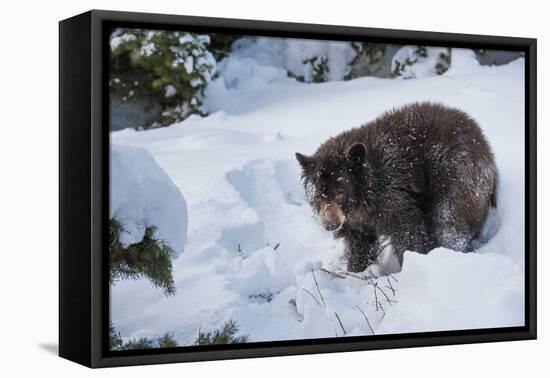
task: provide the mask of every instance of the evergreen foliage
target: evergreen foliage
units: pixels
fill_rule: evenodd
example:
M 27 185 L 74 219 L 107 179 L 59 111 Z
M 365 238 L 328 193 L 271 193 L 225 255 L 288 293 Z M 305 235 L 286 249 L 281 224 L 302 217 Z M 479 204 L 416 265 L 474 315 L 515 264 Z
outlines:
M 172 332 L 167 332 L 157 338 L 143 337 L 132 339 L 124 341 L 119 334 L 111 321 L 109 328 L 109 342 L 110 350 L 116 351 L 142 349 L 164 348 L 178 347 L 178 344 Z M 209 332 L 204 332 L 200 331 L 193 345 L 216 345 L 229 344 L 244 343 L 248 342 L 249 335 L 237 335 L 239 330 L 237 322 L 231 319 L 223 324 L 220 328 Z
M 146 337 L 142 337 L 129 340 L 126 342 L 123 341 L 120 335 L 116 330 L 111 321 L 109 329 L 110 350 L 116 351 L 141 349 L 164 348 L 177 347 L 178 345 L 173 334 L 168 332 L 155 339 Z
M 451 50 L 452 49 L 448 48 L 446 53 L 442 51 L 439 55 L 439 59 L 435 66 L 436 72 L 439 76 L 445 72 L 450 68 L 451 62 Z
M 209 49 L 215 58 L 216 62 L 220 62 L 224 58 L 228 56 L 231 51 L 232 46 L 234 42 L 243 37 L 239 35 L 223 34 L 215 33 L 213 34 L 209 34 L 211 39 Z M 255 37 L 246 37 L 252 39 Z
M 155 227 L 147 227 L 143 239 L 138 243 L 132 244 L 125 247 L 120 243 L 119 237 L 120 233 L 124 231 L 121 225 L 116 219 L 112 218 L 109 222 L 109 239 L 110 265 L 109 280 L 111 285 L 122 279 L 134 279 L 134 280 L 146 278 L 152 283 L 154 287 L 161 288 L 167 296 L 175 294 L 176 289 L 172 274 L 172 260 L 173 250 L 163 242 L 154 237 L 155 231 Z
M 294 73 L 290 68 L 286 68 L 288 77 L 293 78 L 300 82 L 313 83 L 320 83 L 328 81 L 328 73 L 330 72 L 329 65 L 328 66 L 329 61 L 328 57 L 322 55 L 320 56 L 313 56 L 309 58 L 302 60 L 301 62 L 304 66 L 309 68 L 310 72 L 303 74 L 298 74 Z
M 328 57 L 324 56 L 315 56 L 305 60 L 303 64 L 311 66 L 312 71 L 312 75 L 311 82 L 318 83 L 327 81 L 327 75 L 329 72 Z
M 400 76 L 404 76 L 406 68 L 413 65 L 417 62 L 417 55 L 415 54 L 417 50 L 421 52 L 422 50 L 419 45 L 415 49 L 413 54 L 408 56 L 403 60 L 395 60 L 394 62 L 394 66 L 392 72 L 392 76 L 396 77 Z
M 162 348 L 177 347 L 178 345 L 175 339 L 173 334 L 169 332 L 165 332 L 161 337 L 157 338 L 157 341 L 159 348 Z
M 176 31 L 162 31 L 135 29 L 116 29 L 111 36 L 110 72 L 112 77 L 109 83 L 111 96 L 117 96 L 124 101 L 139 101 L 149 103 L 149 108 L 160 104 L 161 112 L 140 126 L 146 128 L 164 126 L 184 119 L 192 113 L 201 113 L 201 103 L 205 88 L 215 72 L 216 61 L 208 48 L 210 36 Z
M 136 339 L 132 339 L 123 344 L 121 351 L 122 350 L 126 350 L 147 349 L 151 349 L 155 347 L 154 345 L 154 341 L 152 339 L 145 337 L 141 337 Z
M 350 63 L 351 68 L 349 74 L 344 78 L 347 80 L 367 76 L 372 76 L 378 73 L 383 69 L 384 63 L 384 57 L 386 53 L 387 45 L 388 44 L 363 42 L 352 42 L 351 45 L 356 54 Z
M 239 329 L 237 322 L 231 319 L 223 324 L 221 328 L 208 332 L 203 332 L 199 330 L 198 338 L 195 341 L 195 345 L 211 345 L 226 344 L 247 343 L 249 336 L 245 335 L 237 336 Z
M 123 345 L 123 341 L 120 335 L 116 330 L 112 322 L 110 322 L 109 327 L 109 344 L 110 350 L 122 350 Z
M 414 66 L 418 64 L 430 64 L 433 70 L 432 72 L 438 75 L 441 75 L 449 69 L 451 61 L 451 48 L 443 48 L 420 46 L 413 46 L 411 47 L 405 47 L 402 49 L 408 49 L 405 54 L 400 54 L 400 50 L 393 59 L 392 74 L 393 77 L 402 77 L 406 79 L 415 78 L 416 76 L 414 69 Z

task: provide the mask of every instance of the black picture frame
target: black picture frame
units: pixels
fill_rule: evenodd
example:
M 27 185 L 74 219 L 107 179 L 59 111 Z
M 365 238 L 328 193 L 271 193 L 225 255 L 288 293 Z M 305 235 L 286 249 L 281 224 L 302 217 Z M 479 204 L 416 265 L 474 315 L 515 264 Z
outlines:
M 93 10 L 59 22 L 59 159 L 60 184 L 59 265 L 59 356 L 90 367 L 103 367 L 288 355 L 489 342 L 532 339 L 536 338 L 536 66 L 536 39 L 336 26 L 153 14 Z M 332 40 L 353 40 L 521 51 L 525 53 L 525 107 L 526 159 L 525 270 L 525 326 L 521 327 L 385 335 L 292 341 L 258 342 L 244 344 L 201 346 L 110 352 L 107 347 L 109 322 L 108 305 L 109 291 L 106 264 L 109 189 L 108 96 L 108 45 L 107 32 L 112 26 L 172 30 L 201 31 Z

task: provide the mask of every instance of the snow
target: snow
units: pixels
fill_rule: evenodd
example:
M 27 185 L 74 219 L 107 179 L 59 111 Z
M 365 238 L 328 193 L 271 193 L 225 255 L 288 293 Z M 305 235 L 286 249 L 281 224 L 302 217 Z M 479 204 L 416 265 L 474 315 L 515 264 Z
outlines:
M 193 72 L 193 64 L 194 60 L 192 55 L 188 55 L 185 59 L 184 66 L 187 73 L 190 74 Z
M 188 33 L 179 38 L 180 45 L 170 45 L 170 49 L 174 55 L 174 59 L 172 63 L 173 68 L 182 65 L 188 75 L 194 76 L 192 86 L 197 86 L 202 83 L 207 84 L 211 79 L 213 74 L 216 70 L 216 62 L 211 52 L 204 46 L 211 42 L 209 36 L 201 35 L 193 35 Z
M 242 39 L 235 42 L 232 53 L 221 62 L 218 71 L 225 79 L 226 85 L 230 88 L 238 87 L 244 85 L 250 86 L 251 83 L 282 81 L 289 80 L 287 72 L 308 82 L 313 81 L 313 66 L 306 62 L 312 58 L 328 58 L 328 64 L 327 81 L 342 80 L 349 72 L 349 65 L 356 53 L 348 42 L 304 40 L 300 39 L 258 37 L 253 40 L 247 39 Z
M 146 43 L 141 46 L 140 53 L 145 56 L 150 56 L 154 53 L 155 53 L 157 49 L 156 44 L 152 42 L 147 42 L 149 43 Z
M 184 36 L 179 38 L 179 40 L 180 44 L 184 44 L 193 42 L 195 39 L 191 34 L 187 33 Z
M 132 41 L 136 40 L 136 36 L 132 34 L 128 33 L 124 33 L 122 34 L 113 36 L 110 40 L 110 44 L 111 50 L 115 50 L 123 43 Z
M 437 63 L 441 61 L 440 54 L 448 54 L 448 48 L 430 47 L 426 47 L 426 56 L 419 55 L 416 50 L 418 46 L 405 46 L 398 50 L 392 59 L 391 70 L 394 72 L 398 63 L 402 68 L 403 66 L 400 76 L 405 79 L 416 78 L 427 76 L 433 76 L 437 74 L 435 67 Z M 471 52 L 474 59 L 471 63 L 477 66 L 479 65 L 475 57 L 473 50 L 455 49 L 459 55 L 463 51 Z M 452 58 L 454 64 L 454 54 Z
M 270 48 L 255 49 L 255 54 L 238 53 L 219 66 L 221 75 L 210 83 L 205 92 L 205 101 L 211 113 L 206 117 L 192 116 L 180 123 L 166 128 L 138 132 L 130 129 L 111 133 L 112 142 L 120 149 L 122 145 L 138 146 L 149 152 L 183 194 L 188 204 L 189 233 L 185 251 L 173 262 L 177 294 L 168 298 L 144 281 L 122 281 L 112 288 L 111 320 L 123 337 L 153 336 L 172 331 L 181 345 L 192 344 L 199 329 L 211 329 L 230 319 L 238 321 L 242 334 L 248 334 L 251 341 L 283 340 L 340 336 L 519 326 L 524 324 L 524 176 L 524 59 L 519 59 L 500 67 L 480 67 L 471 52 L 454 49 L 451 67 L 443 76 L 429 76 L 408 80 L 365 78 L 316 84 L 300 83 L 282 76 L 277 64 L 268 64 L 271 54 L 280 57 L 281 41 L 274 41 Z M 414 101 L 435 101 L 467 111 L 480 125 L 494 150 L 500 178 L 498 214 L 492 214 L 486 226 L 487 235 L 496 234 L 474 253 L 466 254 L 438 248 L 427 255 L 405 252 L 403 269 L 399 272 L 389 244 L 379 265 L 372 267 L 370 276 L 396 271 L 391 277 L 370 278 L 346 275 L 342 241 L 333 239 L 321 226 L 306 203 L 294 152 L 310 154 L 327 138 L 373 119 L 387 110 Z M 163 211 L 173 214 L 176 207 L 165 195 L 154 195 L 165 199 Z M 129 190 L 117 199 L 133 197 Z M 129 164 L 128 171 L 141 170 Z
M 176 257 L 183 251 L 187 236 L 187 207 L 185 199 L 179 190 L 147 150 L 142 148 L 129 146 L 121 146 L 111 143 L 110 171 L 111 185 L 110 200 L 110 210 L 109 217 L 114 218 L 120 223 L 124 231 L 119 236 L 121 244 L 125 246 L 142 241 L 147 227 L 156 226 L 156 237 L 163 241 L 172 248 Z
M 432 331 L 475 328 L 494 328 L 506 325 L 523 325 L 524 291 L 523 266 L 514 262 L 510 257 L 493 253 L 461 254 L 439 247 L 427 255 L 406 252 L 404 270 L 398 275 L 399 283 L 396 296 L 397 303 L 390 310 L 378 329 L 378 333 L 392 333 Z M 496 288 L 495 283 L 503 287 Z
M 177 94 L 177 90 L 174 86 L 170 84 L 170 85 L 165 86 L 165 97 L 172 97 L 176 95 Z
M 505 70 L 507 66 L 496 67 L 492 66 L 483 66 L 479 64 L 475 56 L 475 52 L 473 50 L 465 49 L 452 49 L 452 65 L 446 73 L 447 76 L 470 75 L 477 73 L 482 73 L 493 72 L 496 70 Z M 515 64 L 522 64 L 522 60 L 518 60 L 511 63 L 512 67 Z

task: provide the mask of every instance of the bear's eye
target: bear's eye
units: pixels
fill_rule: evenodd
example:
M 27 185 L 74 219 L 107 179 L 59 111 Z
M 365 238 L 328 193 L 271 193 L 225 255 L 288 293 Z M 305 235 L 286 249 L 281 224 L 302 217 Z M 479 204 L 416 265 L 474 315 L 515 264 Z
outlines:
M 345 192 L 343 189 L 339 189 L 336 193 L 336 200 L 339 201 L 343 201 L 345 198 L 346 193 Z

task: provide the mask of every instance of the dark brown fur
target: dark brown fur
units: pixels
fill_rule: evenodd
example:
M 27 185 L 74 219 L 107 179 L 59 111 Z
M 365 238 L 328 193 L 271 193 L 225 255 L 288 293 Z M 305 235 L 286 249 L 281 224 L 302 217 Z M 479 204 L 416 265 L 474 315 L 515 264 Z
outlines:
M 416 103 L 388 112 L 363 126 L 346 131 L 328 140 L 320 146 L 312 157 L 296 154 L 303 169 L 303 180 L 311 205 L 320 215 L 326 229 L 335 230 L 335 236 L 345 239 L 347 247 L 348 270 L 360 272 L 377 259 L 382 237 L 388 237 L 401 264 L 404 251 L 409 250 L 425 253 L 436 247 L 441 246 L 464 252 L 472 250 L 475 241 L 479 236 L 490 207 L 496 207 L 498 173 L 490 147 L 475 121 L 462 111 L 431 103 Z M 343 222 L 335 211 L 335 203 L 344 214 Z

